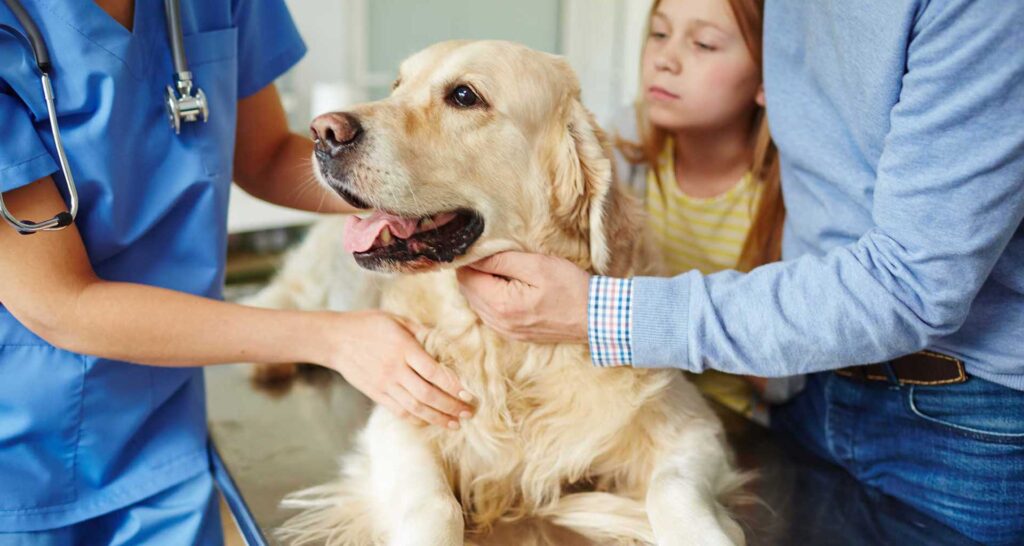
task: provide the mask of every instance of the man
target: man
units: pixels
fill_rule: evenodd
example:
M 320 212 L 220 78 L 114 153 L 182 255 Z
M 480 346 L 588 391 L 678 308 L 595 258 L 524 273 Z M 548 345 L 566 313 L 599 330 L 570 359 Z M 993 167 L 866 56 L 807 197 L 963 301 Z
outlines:
M 773 411 L 772 426 L 856 476 L 985 544 L 1020 544 L 1024 539 L 1024 270 L 1024 56 L 1024 4 L 973 0 L 910 0 L 831 3 L 778 0 L 767 4 L 764 59 L 768 117 L 781 156 L 783 192 L 788 212 L 782 262 L 761 267 L 746 275 L 730 271 L 702 277 L 696 270 L 670 279 L 611 279 L 591 276 L 565 261 L 520 253 L 500 254 L 459 272 L 464 294 L 488 324 L 512 337 L 550 341 L 589 341 L 596 366 L 674 367 L 697 372 L 707 369 L 765 377 L 812 373 L 802 395 Z

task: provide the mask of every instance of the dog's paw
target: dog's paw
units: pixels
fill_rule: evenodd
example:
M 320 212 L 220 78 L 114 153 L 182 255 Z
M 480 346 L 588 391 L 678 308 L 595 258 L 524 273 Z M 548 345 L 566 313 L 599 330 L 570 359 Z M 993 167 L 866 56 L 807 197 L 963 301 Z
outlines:
M 744 531 L 740 524 L 723 511 L 717 511 L 716 516 L 724 534 L 732 541 L 733 546 L 746 546 L 746 539 Z
M 672 522 L 681 524 L 670 528 L 655 529 L 657 546 L 746 546 L 746 539 L 744 531 L 740 524 L 735 520 L 723 509 L 719 507 L 711 513 L 700 514 L 704 510 L 696 509 L 683 513 L 690 513 L 690 518 L 679 518 Z
M 262 384 L 270 384 L 282 382 L 290 380 L 295 377 L 298 369 L 298 364 L 294 363 L 275 363 L 273 364 L 255 364 L 252 366 L 251 377 L 253 381 Z
M 454 500 L 430 498 L 418 503 L 415 510 L 395 519 L 401 523 L 392 531 L 388 546 L 464 546 L 464 525 L 462 509 Z
M 668 537 L 658 537 L 657 546 L 746 546 L 746 541 L 741 529 L 736 529 L 729 525 L 729 528 L 706 528 L 702 530 L 693 529 L 686 533 L 682 533 Z

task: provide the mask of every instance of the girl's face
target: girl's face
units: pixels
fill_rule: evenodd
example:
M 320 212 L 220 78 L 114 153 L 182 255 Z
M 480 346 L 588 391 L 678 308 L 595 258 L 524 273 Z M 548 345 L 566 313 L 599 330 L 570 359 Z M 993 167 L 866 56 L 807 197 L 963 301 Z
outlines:
M 643 97 L 650 123 L 667 131 L 690 129 L 714 130 L 749 118 L 756 106 L 765 104 L 759 70 L 747 47 L 727 0 L 662 0 L 652 16 L 649 35 L 643 50 L 641 75 Z

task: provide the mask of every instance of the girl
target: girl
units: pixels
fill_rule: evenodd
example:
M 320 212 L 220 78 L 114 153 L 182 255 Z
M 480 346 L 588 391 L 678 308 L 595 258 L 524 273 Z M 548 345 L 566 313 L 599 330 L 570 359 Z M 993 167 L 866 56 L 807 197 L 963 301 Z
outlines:
M 696 269 L 705 274 L 727 269 L 747 270 L 780 259 L 784 208 L 780 193 L 778 161 L 764 114 L 765 95 L 761 84 L 761 44 L 763 0 L 655 0 L 650 11 L 648 32 L 641 59 L 641 91 L 633 111 L 619 117 L 617 147 L 621 153 L 619 171 L 645 202 L 648 232 L 660 251 L 668 276 Z M 767 414 L 754 395 L 754 387 L 764 391 L 768 398 L 776 399 L 796 381 L 748 379 L 712 371 L 691 378 L 703 392 L 744 415 L 762 418 Z

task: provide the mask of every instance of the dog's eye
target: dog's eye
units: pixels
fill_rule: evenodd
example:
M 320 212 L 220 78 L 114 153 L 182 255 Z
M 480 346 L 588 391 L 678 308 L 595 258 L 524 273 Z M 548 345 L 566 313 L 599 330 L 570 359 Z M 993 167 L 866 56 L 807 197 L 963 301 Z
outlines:
M 457 107 L 468 108 L 476 106 L 483 102 L 481 98 L 469 87 L 465 85 L 460 85 L 452 90 L 448 97 L 448 101 Z
M 394 90 L 401 85 L 401 78 L 397 78 L 399 79 L 394 80 L 392 84 L 391 89 Z

